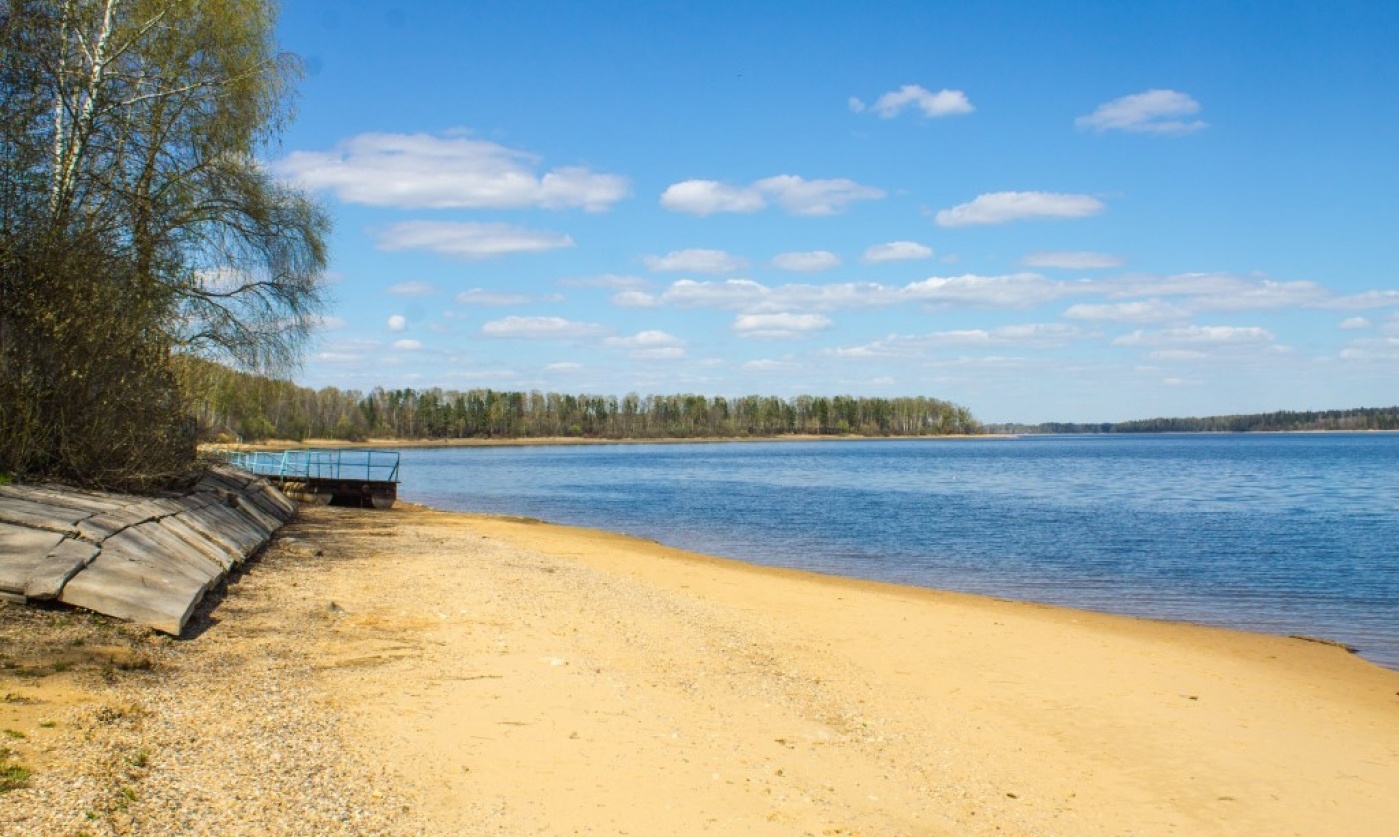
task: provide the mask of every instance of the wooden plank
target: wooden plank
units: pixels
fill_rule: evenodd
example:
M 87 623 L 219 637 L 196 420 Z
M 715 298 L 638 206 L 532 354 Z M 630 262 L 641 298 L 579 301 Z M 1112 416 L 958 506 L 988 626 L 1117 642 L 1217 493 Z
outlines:
M 0 523 L 0 589 L 22 595 L 34 570 L 42 564 L 46 555 L 64 539 L 63 534 L 6 523 Z
M 115 551 L 104 550 L 88 566 L 79 572 L 65 585 L 60 598 L 62 602 L 142 624 L 171 635 L 179 635 L 207 588 L 204 584 L 178 574 L 161 572 L 149 566 L 144 566 Z
M 23 591 L 30 600 L 48 600 L 58 598 L 65 584 L 79 571 L 90 563 L 99 553 L 99 547 L 87 542 L 71 538 L 66 538 L 49 552 L 32 572 Z

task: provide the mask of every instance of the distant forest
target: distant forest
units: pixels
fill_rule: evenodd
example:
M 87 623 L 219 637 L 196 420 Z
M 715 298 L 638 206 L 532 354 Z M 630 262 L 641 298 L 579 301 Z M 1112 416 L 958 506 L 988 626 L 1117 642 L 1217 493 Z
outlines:
M 1046 423 L 1034 425 L 1010 424 L 986 425 L 985 432 L 1000 434 L 1094 434 L 1117 433 L 1334 431 L 1399 430 L 1399 407 L 1385 407 L 1319 411 L 1281 411 L 1263 414 L 1216 416 L 1200 418 L 1157 418 L 1114 423 Z
M 203 437 L 248 440 L 321 438 L 360 441 L 369 438 L 430 439 L 571 437 L 613 439 L 750 437 L 801 434 L 917 437 L 979 433 L 983 430 L 966 408 L 931 397 L 883 398 L 804 396 L 789 399 L 756 395 L 733 398 L 697 395 L 580 395 L 474 389 L 463 391 L 437 389 L 375 389 L 367 393 L 330 387 L 317 390 L 229 369 L 214 363 L 190 359 L 182 376 Z

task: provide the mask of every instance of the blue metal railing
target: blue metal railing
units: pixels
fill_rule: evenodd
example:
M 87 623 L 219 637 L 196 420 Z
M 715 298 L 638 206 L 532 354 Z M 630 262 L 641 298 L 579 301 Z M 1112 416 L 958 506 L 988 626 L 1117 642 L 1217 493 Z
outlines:
M 399 482 L 399 466 L 400 454 L 396 451 L 364 449 L 301 449 L 282 452 L 260 452 L 224 451 L 223 455 L 229 463 L 257 475 L 287 479 L 361 480 L 375 482 Z

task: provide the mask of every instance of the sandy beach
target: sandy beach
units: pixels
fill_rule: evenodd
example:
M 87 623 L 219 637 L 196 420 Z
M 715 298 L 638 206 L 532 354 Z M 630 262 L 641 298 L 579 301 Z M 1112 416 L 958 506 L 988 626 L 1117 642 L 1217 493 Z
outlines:
M 247 834 L 1260 835 L 1391 835 L 1399 818 L 1399 675 L 1325 644 L 826 577 L 708 558 L 605 532 L 402 507 L 389 512 L 310 508 L 200 615 L 189 638 L 175 642 L 95 616 L 0 606 L 0 743 L 31 772 L 26 786 L 0 795 L 0 834 Z

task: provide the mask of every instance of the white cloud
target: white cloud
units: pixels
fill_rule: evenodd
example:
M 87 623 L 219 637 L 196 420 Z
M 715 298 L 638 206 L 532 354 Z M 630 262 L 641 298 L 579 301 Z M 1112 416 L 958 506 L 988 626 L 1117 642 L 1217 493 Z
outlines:
M 723 212 L 736 212 L 740 213 L 755 212 L 766 207 L 766 202 L 763 197 L 751 188 L 733 186 L 710 180 L 693 179 L 670 185 L 661 195 L 661 205 L 669 210 L 702 216 Z
M 1088 251 L 1047 252 L 1043 251 L 1028 254 L 1022 259 L 1022 263 L 1030 267 L 1073 269 L 1099 269 L 1119 267 L 1123 264 L 1121 259 L 1110 254 Z
M 913 260 L 929 258 L 934 255 L 933 249 L 920 243 L 909 241 L 896 241 L 870 246 L 863 254 L 862 261 L 869 263 L 879 263 L 893 261 Z
M 481 333 L 489 337 L 537 339 L 570 339 L 599 336 L 606 333 L 606 329 L 597 324 L 574 321 L 552 316 L 510 316 L 502 319 L 488 322 L 482 326 Z
M 1399 362 L 1399 337 L 1389 337 L 1355 340 L 1339 354 L 1342 360 L 1362 362 Z
M 403 332 L 407 327 L 407 321 L 404 316 L 395 314 L 388 317 L 386 324 L 389 331 L 394 332 Z
M 638 277 L 614 274 L 604 274 L 593 277 L 576 277 L 560 279 L 557 284 L 568 287 L 585 287 L 623 289 L 632 289 L 645 286 L 649 284 L 648 280 Z
M 795 284 L 770 287 L 748 279 L 714 281 L 678 280 L 660 294 L 632 291 L 613 296 L 613 303 L 621 307 L 652 308 L 670 305 L 687 308 L 708 308 L 759 313 L 875 308 L 904 304 L 919 304 L 941 307 L 963 306 L 1001 308 L 1027 308 L 1087 290 L 1089 286 L 1079 283 L 1054 282 L 1033 272 L 998 276 L 967 275 L 951 277 L 934 277 L 900 286 L 871 283 Z
M 331 315 L 311 315 L 306 318 L 306 324 L 313 329 L 320 332 L 336 331 L 347 327 L 347 321 L 342 317 Z
M 435 136 L 424 134 L 369 134 L 351 137 L 325 152 L 296 151 L 272 165 L 273 172 L 308 189 L 330 191 L 344 202 L 380 206 L 441 209 L 582 208 L 591 212 L 604 211 L 629 194 L 627 179 L 617 175 L 595 173 L 584 167 L 560 167 L 539 175 L 537 156 L 466 136 Z
M 935 220 L 938 225 L 948 227 L 1005 223 L 1018 220 L 1079 218 L 1100 214 L 1107 207 L 1101 201 L 1088 195 L 1041 192 L 1020 192 L 1010 191 L 982 194 L 970 202 L 936 212 Z
M 849 204 L 859 200 L 871 200 L 883 198 L 885 194 L 882 190 L 862 185 L 847 179 L 828 179 L 808 180 L 794 175 L 780 175 L 755 182 L 754 186 L 792 214 L 806 216 L 826 216 L 842 213 Z
M 746 268 L 749 264 L 743 259 L 720 250 L 704 249 L 687 249 L 678 251 L 673 251 L 664 256 L 647 255 L 642 260 L 650 270 L 657 271 L 684 272 L 707 274 L 731 273 Z
M 392 285 L 389 289 L 389 293 L 394 295 L 414 297 L 434 295 L 438 289 L 432 283 L 421 281 L 408 281 Z
M 1146 356 L 1153 361 L 1172 362 L 1200 362 L 1210 359 L 1210 355 L 1202 351 L 1182 349 L 1172 349 L 1170 350 L 1160 350 L 1151 352 Z
M 1138 330 L 1113 340 L 1113 345 L 1150 347 L 1159 346 L 1171 347 L 1198 346 L 1258 346 L 1272 343 L 1275 337 L 1268 329 L 1256 327 L 1212 326 L 1191 325 L 1154 331 Z
M 1189 273 L 1162 277 L 1134 276 L 1103 283 L 1102 288 L 1112 297 L 1150 296 L 1175 296 L 1190 297 L 1184 305 L 1193 311 L 1230 311 L 1267 310 L 1292 307 L 1333 307 L 1335 299 L 1328 290 L 1316 283 L 1307 281 L 1278 282 L 1262 277 L 1245 277 L 1224 273 Z
M 741 314 L 735 318 L 733 329 L 739 336 L 764 339 L 787 339 L 805 336 L 830 327 L 833 323 L 829 318 L 818 314 L 805 314 L 777 313 L 775 314 Z
M 894 335 L 863 345 L 833 349 L 830 355 L 847 358 L 889 358 L 922 356 L 931 350 L 950 347 L 961 348 L 999 348 L 1046 349 L 1062 347 L 1088 335 L 1079 328 L 1062 324 L 1025 324 L 986 329 L 953 330 L 922 335 Z
M 741 367 L 746 370 L 765 372 L 777 372 L 797 370 L 801 368 L 799 364 L 790 361 L 786 361 L 771 359 L 761 359 L 745 362 Z
M 824 179 L 810 180 L 794 175 L 779 175 L 756 181 L 749 186 L 735 186 L 710 180 L 690 180 L 670 185 L 661 195 L 661 204 L 668 210 L 703 216 L 724 212 L 756 212 L 774 202 L 793 215 L 818 216 L 840 214 L 854 201 L 880 199 L 885 194 L 882 190 L 862 185 L 847 179 Z
M 609 337 L 601 342 L 606 347 L 627 350 L 630 358 L 642 360 L 673 360 L 685 357 L 685 341 L 675 336 L 659 330 L 645 330 L 629 337 Z
M 456 301 L 462 304 L 486 306 L 503 306 L 527 304 L 534 301 L 534 298 L 528 295 L 490 291 L 479 288 L 474 288 L 456 295 Z
M 1158 322 L 1189 317 L 1191 312 L 1186 309 L 1161 300 L 1152 300 L 1122 303 L 1094 304 L 1082 304 L 1071 306 L 1063 315 L 1071 319 L 1132 323 L 1145 323 Z
M 337 365 L 344 364 L 355 364 L 361 362 L 366 359 L 366 355 L 351 353 L 326 351 L 317 353 L 314 357 L 318 362 Z
M 934 93 L 918 85 L 909 84 L 883 94 L 870 107 L 880 118 L 891 119 L 910 107 L 921 110 L 925 117 L 935 118 L 971 113 L 974 108 L 963 91 L 944 89 Z M 861 99 L 852 96 L 848 101 L 849 108 L 857 113 L 866 111 L 867 107 Z
M 397 340 L 393 345 L 394 349 L 402 351 L 412 351 L 421 350 L 423 346 L 420 340 L 410 339 Z
M 1371 328 L 1372 324 L 1371 321 L 1364 317 L 1352 317 L 1344 320 L 1339 324 L 1339 328 L 1343 330 L 1362 330 Z
M 1204 121 L 1192 118 L 1200 109 L 1199 103 L 1187 94 L 1171 90 L 1155 89 L 1122 97 L 1100 105 L 1093 113 L 1076 119 L 1075 124 L 1079 129 L 1103 132 L 1114 130 L 1143 133 L 1166 134 L 1187 134 L 1204 129 L 1208 125 Z
M 439 221 L 408 221 L 395 224 L 377 234 L 377 243 L 380 249 L 391 251 L 421 249 L 448 256 L 469 259 L 480 259 L 515 253 L 540 252 L 575 246 L 570 236 L 546 231 L 532 230 L 504 223 L 453 222 Z
M 1399 305 L 1399 291 L 1391 290 L 1383 291 L 1369 291 L 1358 294 L 1332 298 L 1319 307 L 1335 310 L 1367 310 L 1394 306 Z
M 544 368 L 548 371 L 573 371 L 580 370 L 584 368 L 583 364 L 574 362 L 558 362 L 547 364 Z
M 771 263 L 780 269 L 796 272 L 820 272 L 838 267 L 841 263 L 840 258 L 834 253 L 822 250 L 814 251 L 792 252 L 781 253 L 773 257 Z

